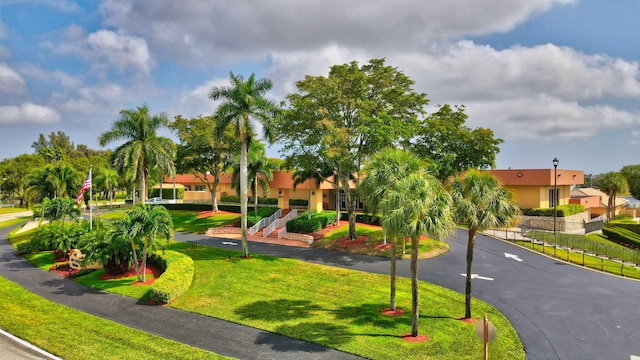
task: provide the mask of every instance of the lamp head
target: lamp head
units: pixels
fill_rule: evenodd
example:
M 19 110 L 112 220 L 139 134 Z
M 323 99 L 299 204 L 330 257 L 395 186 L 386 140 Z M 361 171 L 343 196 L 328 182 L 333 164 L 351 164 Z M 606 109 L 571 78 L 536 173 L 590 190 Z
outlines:
M 559 163 L 559 159 L 558 161 L 557 157 L 555 157 L 552 162 L 553 162 L 554 167 L 557 167 Z

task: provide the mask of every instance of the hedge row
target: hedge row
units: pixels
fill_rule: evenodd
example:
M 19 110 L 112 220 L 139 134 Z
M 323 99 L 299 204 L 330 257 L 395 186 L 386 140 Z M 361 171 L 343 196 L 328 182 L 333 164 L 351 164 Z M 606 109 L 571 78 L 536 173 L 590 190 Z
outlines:
M 157 252 L 149 256 L 149 260 L 163 269 L 164 273 L 152 283 L 150 290 L 150 296 L 153 301 L 160 304 L 165 304 L 171 302 L 185 292 L 191 285 L 194 274 L 194 266 L 192 258 L 184 254 L 175 251 L 165 250 L 167 251 Z
M 557 217 L 566 217 L 574 215 L 585 211 L 584 206 L 579 204 L 569 204 L 567 205 L 563 205 L 557 206 Z M 528 209 L 521 209 L 523 214 L 529 216 L 543 216 L 554 217 L 554 208 L 530 208 Z
M 611 220 L 606 224 L 610 227 L 620 227 L 633 232 L 637 234 L 640 234 L 640 224 L 636 221 L 629 217 L 627 220 L 627 218 Z
M 277 205 L 278 203 L 278 199 L 276 198 L 260 198 L 259 196 L 258 200 L 258 204 L 269 205 Z M 239 196 L 222 196 L 220 200 L 220 201 L 224 202 L 233 203 L 240 203 L 240 199 Z M 249 203 L 252 204 L 254 203 L 254 199 L 251 197 L 249 197 L 248 200 Z
M 312 233 L 326 227 L 329 223 L 333 223 L 335 219 L 335 212 L 327 212 L 317 213 L 316 211 L 312 211 L 311 219 L 308 219 L 307 212 L 303 213 L 295 219 L 291 220 L 287 222 L 286 227 L 288 232 L 301 232 Z
M 361 223 L 380 226 L 381 222 L 381 218 L 379 216 L 375 215 L 365 214 L 361 213 L 357 213 L 356 216 L 356 222 Z M 341 216 L 341 220 L 345 221 L 349 221 L 348 214 L 349 213 L 343 212 L 342 211 Z
M 609 238 L 619 243 L 631 246 L 636 248 L 640 248 L 640 235 L 634 232 L 618 226 L 614 227 L 607 227 L 602 229 L 603 234 Z
M 162 198 L 165 199 L 173 199 L 173 187 L 169 188 L 164 187 L 162 190 Z M 184 199 L 184 188 L 180 187 L 176 187 L 175 192 L 176 190 L 176 199 Z M 156 197 L 160 197 L 160 189 L 158 188 L 152 188 L 149 192 L 149 197 L 151 198 Z
M 288 203 L 292 206 L 308 206 L 308 200 L 304 199 L 290 199 Z

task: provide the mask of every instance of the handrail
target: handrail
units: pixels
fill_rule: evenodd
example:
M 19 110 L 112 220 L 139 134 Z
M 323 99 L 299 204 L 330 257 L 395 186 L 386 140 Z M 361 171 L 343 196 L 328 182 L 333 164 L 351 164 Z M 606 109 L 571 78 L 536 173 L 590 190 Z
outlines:
M 292 219 L 297 217 L 297 210 L 293 208 L 286 216 L 281 219 L 278 220 L 277 225 L 277 226 L 269 231 L 269 234 L 275 230 L 275 228 L 280 228 L 277 233 L 278 239 L 280 239 L 287 233 L 286 228 L 286 223 Z M 266 232 L 266 229 L 263 233 L 263 237 Z
M 266 226 L 269 226 L 274 222 L 280 217 L 282 213 L 282 209 L 279 208 L 277 211 L 268 218 L 262 218 L 260 221 L 249 228 L 249 234 L 250 236 L 255 234 L 256 233 L 262 228 Z

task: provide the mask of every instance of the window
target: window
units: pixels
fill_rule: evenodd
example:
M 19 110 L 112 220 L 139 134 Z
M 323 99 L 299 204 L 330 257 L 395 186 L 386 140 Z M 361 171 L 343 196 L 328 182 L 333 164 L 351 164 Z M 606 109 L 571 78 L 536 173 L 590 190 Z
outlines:
M 205 186 L 203 185 L 195 185 L 195 191 L 205 191 Z
M 184 185 L 184 190 L 187 191 L 191 191 L 191 185 Z
M 557 205 L 561 205 L 559 203 L 559 189 L 555 189 L 551 188 L 553 189 L 549 189 L 549 207 L 553 207 Z

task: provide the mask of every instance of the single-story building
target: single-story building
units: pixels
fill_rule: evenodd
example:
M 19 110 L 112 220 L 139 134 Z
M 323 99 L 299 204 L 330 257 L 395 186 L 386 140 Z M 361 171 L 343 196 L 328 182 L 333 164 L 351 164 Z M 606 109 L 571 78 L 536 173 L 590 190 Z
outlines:
M 570 203 L 575 204 L 583 204 L 587 210 L 588 209 L 592 218 L 600 216 L 606 216 L 607 209 L 609 198 L 610 197 L 598 189 L 592 188 L 578 188 L 571 192 L 571 196 Z M 620 215 L 626 207 L 628 207 L 629 203 L 626 199 L 616 197 L 614 215 Z

